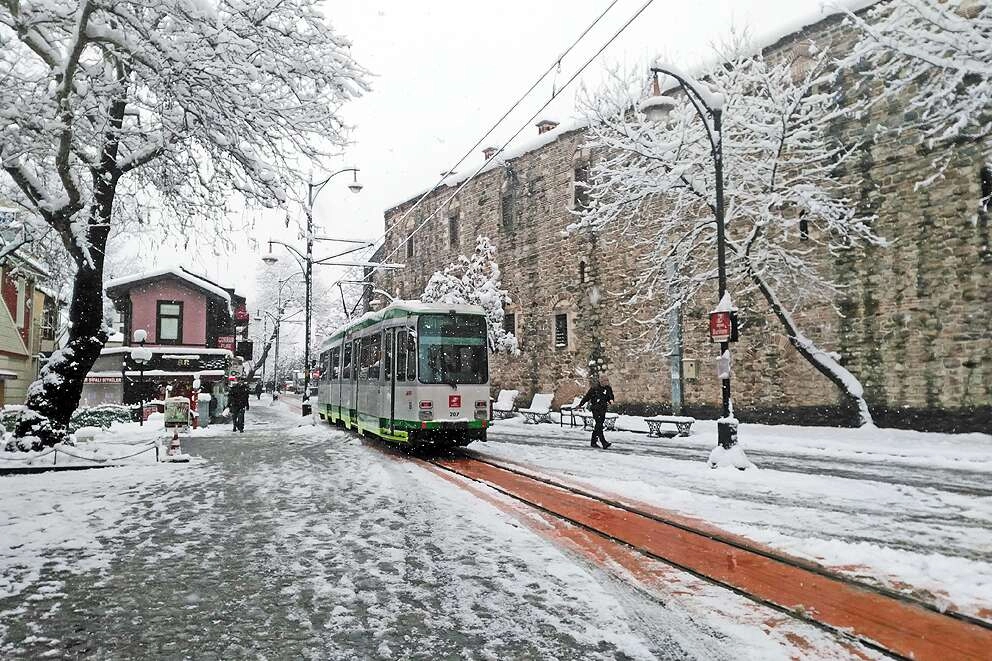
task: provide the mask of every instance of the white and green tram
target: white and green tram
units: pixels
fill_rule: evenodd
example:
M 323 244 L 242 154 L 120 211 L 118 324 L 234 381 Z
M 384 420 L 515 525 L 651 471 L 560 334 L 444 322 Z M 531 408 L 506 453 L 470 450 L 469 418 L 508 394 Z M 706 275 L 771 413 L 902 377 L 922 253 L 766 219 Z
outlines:
M 320 371 L 317 412 L 322 419 L 399 443 L 420 444 L 465 445 L 474 440 L 485 440 L 489 419 L 489 389 L 487 320 L 482 307 L 467 305 L 424 304 L 414 301 L 396 302 L 381 310 L 365 314 L 334 333 L 320 347 Z

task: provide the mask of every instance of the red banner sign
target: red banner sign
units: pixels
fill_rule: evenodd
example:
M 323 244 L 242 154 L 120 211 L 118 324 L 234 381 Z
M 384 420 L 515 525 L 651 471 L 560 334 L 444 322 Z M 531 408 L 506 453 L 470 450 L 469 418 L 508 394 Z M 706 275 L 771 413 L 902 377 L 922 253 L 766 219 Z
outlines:
M 218 347 L 223 349 L 227 349 L 233 352 L 236 347 L 236 340 L 234 336 L 219 336 L 218 339 Z
M 731 340 L 733 330 L 732 325 L 731 313 L 728 311 L 720 311 L 716 312 L 711 312 L 709 318 L 709 327 L 710 337 L 712 342 L 726 342 Z

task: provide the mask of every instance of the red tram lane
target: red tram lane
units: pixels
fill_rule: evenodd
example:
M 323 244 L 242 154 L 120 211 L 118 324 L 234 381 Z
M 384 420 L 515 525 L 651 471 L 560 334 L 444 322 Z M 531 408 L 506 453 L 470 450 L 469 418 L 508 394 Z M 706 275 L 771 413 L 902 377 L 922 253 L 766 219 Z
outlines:
M 992 659 L 992 630 L 827 576 L 749 550 L 733 547 L 700 533 L 693 532 L 480 462 L 456 458 L 437 460 L 437 464 L 466 477 L 486 483 L 505 493 L 594 530 L 663 560 L 760 600 L 786 609 L 799 617 L 823 624 L 901 656 L 918 660 Z

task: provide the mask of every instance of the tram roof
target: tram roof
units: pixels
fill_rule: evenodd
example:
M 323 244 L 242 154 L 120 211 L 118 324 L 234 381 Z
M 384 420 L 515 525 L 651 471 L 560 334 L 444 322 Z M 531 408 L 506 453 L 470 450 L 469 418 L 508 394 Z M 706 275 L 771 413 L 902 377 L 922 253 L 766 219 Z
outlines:
M 419 314 L 439 313 L 446 314 L 454 311 L 461 314 L 475 314 L 484 316 L 486 312 L 481 306 L 466 304 L 425 303 L 414 300 L 396 300 L 380 310 L 367 312 L 360 317 L 351 321 L 337 329 L 321 343 L 321 351 L 325 350 L 326 346 L 339 340 L 347 333 L 353 333 L 379 322 L 389 319 Z

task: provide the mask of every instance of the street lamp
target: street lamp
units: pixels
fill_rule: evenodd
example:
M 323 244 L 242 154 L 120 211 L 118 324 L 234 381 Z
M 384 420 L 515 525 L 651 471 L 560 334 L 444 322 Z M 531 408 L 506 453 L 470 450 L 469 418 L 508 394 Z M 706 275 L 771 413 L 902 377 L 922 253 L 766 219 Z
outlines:
M 144 346 L 147 336 L 147 332 L 143 329 L 136 329 L 133 334 L 133 340 L 140 345 L 132 348 L 130 354 L 132 361 L 139 366 L 139 380 L 143 387 L 143 371 L 145 366 L 152 358 L 153 353 L 151 349 Z M 144 413 L 143 409 L 144 393 L 142 390 L 139 397 L 139 426 L 143 426 Z
M 715 214 L 716 218 L 719 303 L 718 310 L 731 307 L 727 293 L 726 270 L 726 244 L 725 237 L 722 116 L 724 98 L 722 94 L 711 92 L 680 72 L 660 67 L 652 67 L 653 81 L 653 95 L 640 103 L 639 108 L 650 121 L 665 122 L 676 103 L 672 98 L 661 94 L 658 76 L 662 74 L 670 76 L 676 80 L 705 126 L 714 166 L 715 184 Z M 718 444 L 726 450 L 737 444 L 737 422 L 732 416 L 730 371 L 728 366 L 721 366 L 722 413 L 718 425 Z M 729 341 L 720 341 L 720 360 L 729 355 Z
M 348 167 L 334 172 L 318 183 L 309 182 L 306 209 L 306 251 L 305 255 L 299 253 L 297 249 L 285 243 L 277 241 L 270 241 L 270 252 L 262 259 L 268 264 L 273 264 L 277 258 L 271 254 L 271 244 L 276 243 L 282 245 L 303 259 L 303 264 L 305 291 L 305 300 L 304 389 L 301 406 L 302 416 L 309 416 L 311 411 L 309 387 L 310 373 L 310 340 L 312 317 L 312 279 L 314 234 L 313 225 L 313 205 L 316 197 L 324 187 L 333 177 L 346 172 L 353 172 L 353 182 L 347 186 L 354 194 L 362 191 L 362 186 L 357 179 L 358 168 Z

